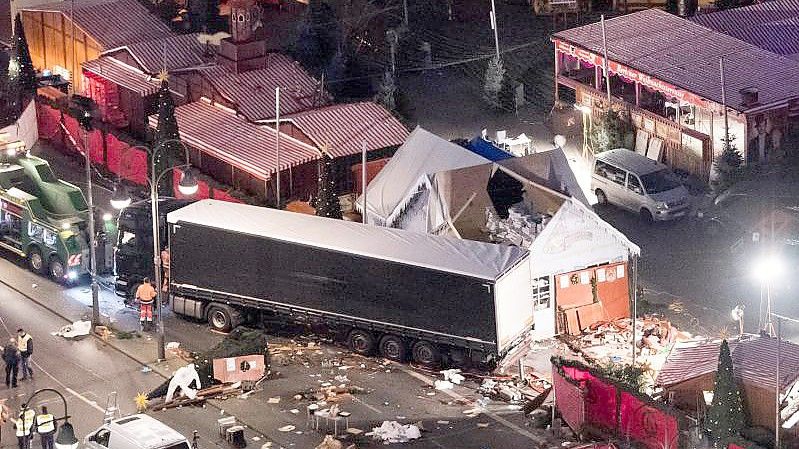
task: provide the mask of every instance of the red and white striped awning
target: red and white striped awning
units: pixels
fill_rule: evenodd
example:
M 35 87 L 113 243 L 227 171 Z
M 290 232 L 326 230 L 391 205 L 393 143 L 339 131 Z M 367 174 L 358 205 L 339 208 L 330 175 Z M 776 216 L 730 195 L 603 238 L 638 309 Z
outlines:
M 252 175 L 258 179 L 269 180 L 277 168 L 277 159 L 276 130 L 260 127 L 247 121 L 227 108 L 212 104 L 205 97 L 199 101 L 180 106 L 175 109 L 175 116 L 178 123 L 181 138 L 186 144 Z M 316 149 L 285 134 L 280 133 L 280 166 L 282 170 L 320 159 L 321 153 Z M 158 115 L 151 115 L 149 119 L 149 126 L 153 128 L 157 127 Z
M 94 60 L 84 62 L 82 66 L 85 76 L 91 77 L 96 76 L 105 79 L 119 86 L 132 91 L 142 96 L 146 96 L 154 94 L 158 91 L 159 87 L 158 80 L 112 57 L 105 56 Z
M 349 104 L 340 104 L 312 110 L 290 116 L 291 121 L 316 144 L 334 158 L 361 153 L 364 142 L 368 151 L 402 145 L 408 137 L 409 133 L 402 123 L 387 110 L 374 102 L 360 102 Z

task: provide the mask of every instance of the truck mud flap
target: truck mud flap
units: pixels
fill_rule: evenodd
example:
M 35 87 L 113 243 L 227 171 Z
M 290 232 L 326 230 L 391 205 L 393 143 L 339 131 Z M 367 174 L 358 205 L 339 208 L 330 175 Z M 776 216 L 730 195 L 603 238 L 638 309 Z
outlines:
M 177 296 L 172 297 L 172 311 L 178 314 L 200 319 L 204 317 L 203 312 L 204 306 L 204 302 Z

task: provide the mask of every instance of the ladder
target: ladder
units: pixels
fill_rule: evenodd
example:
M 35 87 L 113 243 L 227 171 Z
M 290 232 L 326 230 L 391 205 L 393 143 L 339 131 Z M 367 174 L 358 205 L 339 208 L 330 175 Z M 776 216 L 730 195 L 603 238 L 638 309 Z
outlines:
M 103 423 L 106 424 L 110 423 L 114 419 L 121 417 L 121 414 L 118 406 L 117 391 L 113 391 L 108 395 L 104 415 Z

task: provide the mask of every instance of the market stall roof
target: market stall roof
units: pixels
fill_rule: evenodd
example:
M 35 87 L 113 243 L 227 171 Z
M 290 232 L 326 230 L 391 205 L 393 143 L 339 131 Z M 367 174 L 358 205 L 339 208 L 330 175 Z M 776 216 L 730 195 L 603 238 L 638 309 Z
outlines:
M 411 232 L 397 229 L 364 225 L 359 223 L 276 210 L 267 208 L 213 200 L 202 200 L 168 214 L 168 222 L 173 223 L 187 222 L 285 241 L 394 261 L 400 263 L 449 272 L 492 281 L 497 279 L 527 256 L 527 251 L 517 247 L 505 246 Z
M 202 58 L 206 47 L 198 40 L 199 33 L 181 35 L 174 35 L 167 37 L 137 42 L 124 46 L 122 49 L 127 51 L 140 65 L 143 71 L 154 75 L 160 72 L 164 68 L 169 71 L 200 66 L 207 62 Z
M 417 189 L 424 177 L 440 171 L 483 164 L 491 161 L 465 148 L 450 142 L 418 126 L 386 165 L 367 187 L 367 212 L 371 218 L 376 217 L 385 224 L 402 209 L 413 190 Z M 362 200 L 359 198 L 356 204 L 361 208 Z
M 137 0 L 83 0 L 75 2 L 66 1 L 26 7 L 21 10 L 28 11 L 60 12 L 66 20 L 73 18 L 75 25 L 96 41 L 106 51 L 126 45 L 147 40 L 168 37 L 174 35 L 167 25 L 162 22 L 159 18 L 149 12 L 147 8 Z
M 572 197 L 563 203 L 543 230 L 533 241 L 529 249 L 531 254 L 533 277 L 548 275 L 554 273 L 564 273 L 603 263 L 626 260 L 629 255 L 640 255 L 640 248 L 614 227 L 603 220 L 586 205 Z
M 721 105 L 721 91 L 719 59 L 724 55 L 725 69 L 726 102 L 728 107 L 743 112 L 752 109 L 778 105 L 799 97 L 799 62 L 778 55 L 751 44 L 658 9 L 650 9 L 605 20 L 609 61 L 616 62 Z M 598 55 L 603 55 L 601 26 L 599 22 L 554 33 L 553 39 L 588 50 Z M 741 90 L 756 88 L 760 96 L 756 105 L 745 105 Z
M 527 180 L 534 182 L 559 192 L 573 197 L 585 205 L 590 206 L 589 202 L 578 182 L 575 174 L 564 152 L 560 147 L 550 150 L 540 152 L 526 156 L 510 158 L 497 162 L 503 167 Z
M 204 98 L 199 101 L 183 105 L 175 108 L 175 115 L 180 132 L 181 139 L 187 144 L 257 177 L 264 180 L 269 180 L 277 168 L 276 151 L 276 130 L 268 128 L 263 128 L 251 123 L 227 109 L 213 104 Z M 281 132 L 280 141 L 280 154 L 281 170 L 319 159 L 320 155 L 318 150 Z M 158 114 L 149 116 L 149 126 L 153 128 L 157 126 Z
M 284 116 L 327 105 L 332 101 L 319 82 L 305 71 L 299 63 L 288 56 L 278 53 L 268 53 L 264 67 L 240 73 L 231 70 L 221 65 L 205 68 L 199 71 L 223 97 L 236 105 L 236 109 L 250 121 L 272 120 L 275 116 L 275 89 L 280 86 L 280 114 Z
M 775 338 L 746 335 L 740 341 L 732 340 L 728 341 L 732 358 L 735 377 L 741 381 L 769 390 L 774 390 L 776 385 L 777 345 L 780 344 L 780 383 L 783 391 L 793 385 L 799 377 L 799 346 L 784 339 L 781 343 Z M 677 343 L 675 344 L 656 380 L 656 385 L 664 387 L 672 386 L 717 371 L 721 340 L 708 340 Z
M 789 56 L 799 54 L 799 0 L 772 0 L 741 7 L 695 15 L 690 20 L 706 27 L 723 33 L 781 55 Z
M 339 104 L 312 110 L 289 116 L 287 119 L 292 122 L 320 148 L 334 158 L 362 153 L 362 143 L 367 145 L 367 151 L 371 151 L 401 145 L 408 137 L 409 133 L 403 124 L 387 110 L 374 102 L 359 102 L 347 104 Z
M 106 56 L 85 62 L 81 65 L 84 71 L 96 75 L 114 83 L 119 86 L 132 91 L 142 96 L 146 96 L 154 94 L 158 91 L 159 87 L 158 80 L 110 56 Z

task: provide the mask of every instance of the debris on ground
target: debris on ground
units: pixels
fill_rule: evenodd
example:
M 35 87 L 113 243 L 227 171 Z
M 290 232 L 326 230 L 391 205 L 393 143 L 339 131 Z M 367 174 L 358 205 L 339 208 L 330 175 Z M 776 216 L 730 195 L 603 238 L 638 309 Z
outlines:
M 403 425 L 395 421 L 384 421 L 380 427 L 373 428 L 372 434 L 374 438 L 382 441 L 386 444 L 393 443 L 403 443 L 420 438 L 421 434 L 419 427 L 413 424 Z
M 91 321 L 87 321 L 79 320 L 67 325 L 62 327 L 51 335 L 60 336 L 64 338 L 71 339 L 80 337 L 88 335 L 91 331 Z
M 343 444 L 338 440 L 331 435 L 326 435 L 320 444 L 315 447 L 315 449 L 343 449 Z
M 449 381 L 453 384 L 458 385 L 466 379 L 461 373 L 461 369 L 448 369 L 446 370 L 440 371 L 443 375 L 445 381 Z
M 435 380 L 434 385 L 436 390 L 448 390 L 453 388 L 454 386 L 455 385 L 451 382 L 447 380 Z
M 278 431 L 283 432 L 290 432 L 294 430 L 295 430 L 296 427 L 292 425 L 287 425 L 278 429 Z

